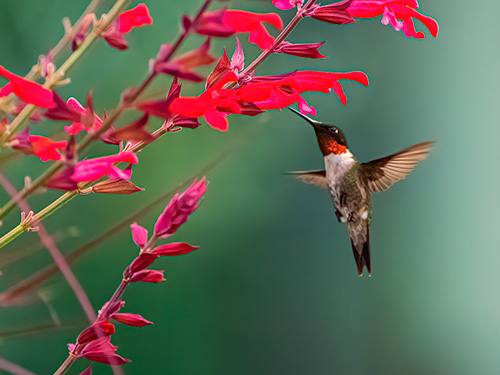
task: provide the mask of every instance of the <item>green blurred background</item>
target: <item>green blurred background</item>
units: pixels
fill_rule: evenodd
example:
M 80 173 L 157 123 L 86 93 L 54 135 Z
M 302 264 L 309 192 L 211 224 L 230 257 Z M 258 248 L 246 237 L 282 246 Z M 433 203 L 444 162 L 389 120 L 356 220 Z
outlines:
M 312 69 L 336 71 L 363 70 L 371 78 L 369 88 L 346 81 L 349 104 L 344 108 L 334 95 L 306 94 L 307 100 L 318 108 L 318 119 L 336 123 L 345 131 L 351 150 L 362 161 L 378 158 L 427 139 L 438 141 L 429 158 L 418 165 L 409 178 L 373 198 L 374 214 L 371 235 L 373 276 L 358 278 L 345 226 L 337 224 L 328 193 L 283 176 L 286 171 L 322 168 L 322 159 L 311 128 L 288 111 L 274 111 L 252 118 L 231 116 L 228 133 L 216 132 L 207 126 L 168 135 L 140 153 L 140 163 L 134 170 L 133 181 L 147 191 L 130 197 L 92 195 L 79 197 L 45 222 L 50 232 L 60 234 L 59 248 L 67 254 L 106 230 L 109 226 L 168 191 L 221 153 L 226 157 L 208 175 L 210 185 L 202 206 L 172 239 L 200 245 L 202 249 L 188 256 L 159 260 L 157 267 L 165 268 L 168 281 L 159 285 L 132 285 L 127 292 L 124 312 L 141 313 L 156 325 L 140 329 L 121 325 L 113 339 L 121 355 L 134 361 L 123 368 L 129 374 L 497 374 L 500 367 L 500 293 L 497 269 L 500 258 L 498 244 L 499 182 L 498 63 L 500 59 L 497 20 L 500 4 L 491 0 L 468 2 L 421 0 L 421 11 L 436 18 L 440 25 L 440 37 L 416 41 L 380 24 L 380 18 L 342 27 L 304 20 L 288 40 L 295 42 L 327 41 L 321 50 L 329 59 L 312 61 L 284 55 L 271 56 L 259 69 L 257 74 L 275 74 L 296 69 Z M 201 1 L 148 0 L 154 24 L 127 35 L 131 49 L 120 53 L 100 41 L 70 73 L 72 84 L 59 90 L 62 97 L 76 96 L 82 103 L 89 88 L 93 90 L 96 108 L 100 111 L 116 106 L 121 91 L 145 78 L 148 59 L 156 55 L 159 45 L 174 40 L 182 13 L 193 14 Z M 40 294 L 49 297 L 49 308 L 36 297 L 34 304 L 0 309 L 0 355 L 39 374 L 51 374 L 67 356 L 66 347 L 87 324 L 81 309 L 64 280 L 59 275 L 45 284 Z M 74 21 L 86 5 L 86 1 L 45 0 L 0 3 L 0 63 L 21 75 L 62 36 L 61 18 L 68 16 Z M 74 264 L 73 269 L 97 309 L 106 301 L 119 282 L 122 270 L 137 253 L 127 228 Z M 41 251 L 4 269 L 0 284 L 2 290 L 52 261 L 47 251 Z M 19 189 L 26 174 L 35 177 L 44 167 L 33 157 L 10 163 L 4 171 Z M 50 308 L 56 311 L 64 328 L 27 335 L 4 335 L 11 331 L 52 323 Z M 262 12 L 275 11 L 268 1 L 236 1 L 229 6 Z M 5 249 L 13 254 L 38 242 L 36 234 L 25 234 Z M 33 124 L 32 133 L 51 134 L 60 130 L 61 123 Z M 30 198 L 31 207 L 38 210 L 58 195 L 52 192 Z M 213 40 L 212 54 L 219 55 L 225 45 L 232 54 L 234 40 Z M 150 228 L 162 208 L 161 204 L 139 223 Z M 243 37 L 247 64 L 259 51 Z M 170 80 L 163 77 L 150 91 L 151 97 L 164 91 Z M 198 95 L 202 86 L 188 83 L 183 86 L 184 95 Z M 4 232 L 19 221 L 17 212 L 4 221 Z M 94 147 L 92 156 L 115 152 L 110 147 Z M 193 36 L 183 50 L 198 46 L 203 39 Z M 88 365 L 83 359 L 69 372 L 76 375 Z M 108 366 L 95 365 L 93 374 L 110 374 Z M 293 12 L 279 12 L 286 21 Z M 8 199 L 2 190 L 1 202 Z

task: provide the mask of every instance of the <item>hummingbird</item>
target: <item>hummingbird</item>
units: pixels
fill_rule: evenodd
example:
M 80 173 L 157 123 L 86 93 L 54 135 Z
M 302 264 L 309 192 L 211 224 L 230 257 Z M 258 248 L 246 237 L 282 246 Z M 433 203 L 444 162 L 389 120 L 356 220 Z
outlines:
M 369 233 L 369 228 L 372 216 L 371 199 L 371 193 L 387 190 L 391 185 L 407 176 L 419 161 L 426 158 L 434 142 L 430 141 L 419 143 L 388 156 L 360 164 L 349 150 L 344 132 L 336 126 L 319 122 L 314 120 L 294 109 L 289 108 L 294 112 L 306 120 L 314 128 L 319 147 L 324 157 L 325 170 L 290 172 L 303 182 L 325 188 L 329 190 L 338 222 L 346 223 L 349 231 L 353 253 L 359 275 L 362 276 L 364 266 L 371 275 Z

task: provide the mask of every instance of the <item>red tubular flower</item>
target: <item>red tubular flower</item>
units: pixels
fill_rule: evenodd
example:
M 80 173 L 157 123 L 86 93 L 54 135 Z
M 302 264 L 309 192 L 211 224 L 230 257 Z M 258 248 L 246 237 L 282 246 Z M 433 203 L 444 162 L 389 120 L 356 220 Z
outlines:
M 272 52 L 277 53 L 283 53 L 300 57 L 311 58 L 315 59 L 322 58 L 326 58 L 326 56 L 320 53 L 318 50 L 325 42 L 316 43 L 300 44 L 294 44 L 285 41 L 280 44 L 278 48 L 277 48 Z
M 239 10 L 226 10 L 224 17 L 224 24 L 231 28 L 238 33 L 250 33 L 249 38 L 249 42 L 257 45 L 260 49 L 265 50 L 272 47 L 274 39 L 269 33 L 263 24 L 268 23 L 272 25 L 280 31 L 283 27 L 283 23 L 281 19 L 277 14 L 273 13 L 262 14 Z
M 137 327 L 144 327 L 144 326 L 153 324 L 154 323 L 144 318 L 140 315 L 139 314 L 123 313 L 116 313 L 109 316 L 116 321 L 121 323 L 124 324 Z
M 133 28 L 137 28 L 146 25 L 152 25 L 153 21 L 150 15 L 149 10 L 146 4 L 140 3 L 135 7 L 131 9 L 125 11 L 120 14 L 118 18 L 119 32 L 123 34 L 129 33 Z
M 347 104 L 347 99 L 342 86 L 338 81 L 345 79 L 355 81 L 365 86 L 369 86 L 369 80 L 365 73 L 358 71 L 343 73 L 324 72 L 312 71 L 299 71 L 293 76 L 300 84 L 301 92 L 312 91 L 318 91 L 328 93 L 333 89 L 334 93 L 338 96 L 341 102 L 345 105 Z
M 423 39 L 426 35 L 422 32 L 416 32 L 413 19 L 417 19 L 423 23 L 428 29 L 432 36 L 437 37 L 439 30 L 439 26 L 436 20 L 428 16 L 423 15 L 416 11 L 419 7 L 418 0 L 353 0 L 348 9 L 349 14 L 353 17 L 358 18 L 374 18 L 383 15 L 382 24 L 386 25 L 390 24 L 397 31 L 402 30 L 405 36 L 419 39 Z
M 8 84 L 2 88 L 0 96 L 6 96 L 12 92 L 20 99 L 27 103 L 29 103 L 39 107 L 48 109 L 54 107 L 53 93 L 38 83 L 28 80 L 9 71 L 0 65 L 0 75 L 10 81 L 10 84 Z
M 198 207 L 198 202 L 202 197 L 206 191 L 207 187 L 207 181 L 205 177 L 202 180 L 193 182 L 183 193 L 175 195 L 171 200 L 163 212 L 156 221 L 154 229 L 154 235 L 158 238 L 165 238 L 176 232 L 178 228 L 188 220 L 189 215 L 193 213 Z
M 71 178 L 77 182 L 92 181 L 96 181 L 107 175 L 111 178 L 119 178 L 127 180 L 131 178 L 131 170 L 121 170 L 113 164 L 122 162 L 132 164 L 137 164 L 138 160 L 136 155 L 131 152 L 123 152 L 118 154 L 92 159 L 83 160 L 75 165 L 74 173 Z
M 157 247 L 152 250 L 152 253 L 161 256 L 174 256 L 187 254 L 199 248 L 198 246 L 192 246 L 186 243 L 174 242 L 175 243 L 170 243 L 163 245 Z
M 37 135 L 31 135 L 27 138 L 32 145 L 34 150 L 34 155 L 40 158 L 41 161 L 44 162 L 51 160 L 56 161 L 61 159 L 61 154 L 56 149 L 64 149 L 68 143 L 66 141 L 54 142 L 49 138 Z
M 223 131 L 228 130 L 228 123 L 226 117 L 228 113 L 241 113 L 241 108 L 236 97 L 237 90 L 228 90 L 223 88 L 226 83 L 238 81 L 235 72 L 229 72 L 214 85 L 201 94 L 199 97 L 183 97 L 174 99 L 169 109 L 172 113 L 176 113 L 185 116 L 193 118 L 204 116 L 208 124 L 214 128 Z

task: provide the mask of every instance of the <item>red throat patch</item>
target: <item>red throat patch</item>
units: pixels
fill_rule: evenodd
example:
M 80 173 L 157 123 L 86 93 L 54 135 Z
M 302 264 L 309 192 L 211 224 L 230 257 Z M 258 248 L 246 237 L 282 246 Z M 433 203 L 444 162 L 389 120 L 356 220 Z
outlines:
M 320 147 L 323 154 L 325 156 L 332 154 L 338 155 L 341 154 L 346 153 L 347 147 L 342 145 L 341 145 L 334 140 L 330 139 L 326 140 L 320 140 Z

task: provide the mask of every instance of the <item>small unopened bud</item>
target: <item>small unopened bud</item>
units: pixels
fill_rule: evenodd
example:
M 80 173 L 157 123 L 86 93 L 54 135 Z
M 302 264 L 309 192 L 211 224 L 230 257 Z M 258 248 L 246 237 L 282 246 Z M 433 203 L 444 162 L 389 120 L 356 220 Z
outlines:
M 130 195 L 140 191 L 143 191 L 144 189 L 137 186 L 131 182 L 123 179 L 109 179 L 96 183 L 92 188 L 93 193 L 114 194 L 119 194 Z

